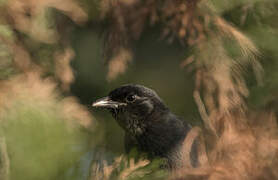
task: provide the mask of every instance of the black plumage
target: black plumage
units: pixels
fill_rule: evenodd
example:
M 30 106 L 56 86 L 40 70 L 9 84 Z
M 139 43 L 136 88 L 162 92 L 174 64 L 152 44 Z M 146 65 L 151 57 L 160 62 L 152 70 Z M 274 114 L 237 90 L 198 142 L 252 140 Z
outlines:
M 185 138 L 191 127 L 190 125 L 172 113 L 166 106 L 155 91 L 140 85 L 124 85 L 109 93 L 107 97 L 100 99 L 93 103 L 93 107 L 101 107 L 109 109 L 118 123 L 125 131 L 125 147 L 128 152 L 133 146 L 137 146 L 141 150 L 147 152 L 152 157 L 163 157 L 168 159 L 170 167 L 180 166 L 182 163 L 182 159 L 180 159 L 179 151 Z M 197 158 L 196 146 L 195 144 L 191 150 L 191 163 L 194 167 L 197 165 Z

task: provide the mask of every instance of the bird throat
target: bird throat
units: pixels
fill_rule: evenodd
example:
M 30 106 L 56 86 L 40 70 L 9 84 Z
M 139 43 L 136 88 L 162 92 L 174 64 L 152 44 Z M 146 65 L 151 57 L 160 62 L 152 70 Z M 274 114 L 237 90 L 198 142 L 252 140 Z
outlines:
M 136 136 L 140 135 L 144 132 L 145 128 L 143 123 L 142 122 L 142 121 L 137 115 L 131 114 L 126 111 L 125 111 L 122 109 L 114 109 L 110 112 L 112 112 L 112 116 L 115 118 L 118 123 L 125 131 L 134 136 Z
M 129 132 L 135 136 L 141 135 L 144 131 L 144 128 L 142 123 L 140 123 L 140 120 L 135 118 L 133 119 L 129 119 L 127 125 L 127 131 Z

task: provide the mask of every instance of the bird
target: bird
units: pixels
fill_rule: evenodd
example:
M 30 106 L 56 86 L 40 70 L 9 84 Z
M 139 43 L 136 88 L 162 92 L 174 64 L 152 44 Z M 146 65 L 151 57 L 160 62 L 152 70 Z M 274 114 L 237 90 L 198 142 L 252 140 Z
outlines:
M 93 102 L 92 106 L 96 108 L 104 108 L 110 111 L 112 115 L 119 125 L 125 132 L 125 136 L 124 143 L 126 152 L 129 152 L 133 147 L 137 147 L 141 151 L 146 152 L 150 158 L 157 157 L 166 158 L 167 162 L 169 168 L 174 168 L 181 167 L 182 161 L 180 157 L 180 150 L 188 132 L 191 130 L 192 126 L 181 118 L 172 113 L 155 91 L 142 85 L 134 84 L 125 84 L 111 91 L 108 95 Z M 194 168 L 198 165 L 196 144 L 195 140 L 190 150 L 190 163 Z

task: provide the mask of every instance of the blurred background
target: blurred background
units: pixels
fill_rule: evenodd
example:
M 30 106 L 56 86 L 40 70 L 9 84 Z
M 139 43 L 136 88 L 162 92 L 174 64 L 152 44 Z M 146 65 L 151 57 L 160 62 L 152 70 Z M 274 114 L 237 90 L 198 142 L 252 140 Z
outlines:
M 194 126 L 208 127 L 205 115 L 216 120 L 231 110 L 238 109 L 256 112 L 273 112 L 277 114 L 278 108 L 277 100 L 278 94 L 278 32 L 277 13 L 278 3 L 274 0 L 211 0 L 207 1 L 193 0 L 72 0 L 0 0 L 0 170 L 0 179 L 29 179 L 60 179 L 108 179 L 115 176 L 121 179 L 143 178 L 144 172 L 139 175 L 123 175 L 122 171 L 131 167 L 130 162 L 108 171 L 114 172 L 114 176 L 107 175 L 96 175 L 98 170 L 113 163 L 115 158 L 124 154 L 123 137 L 124 133 L 107 111 L 92 109 L 91 105 L 93 101 L 108 94 L 113 89 L 126 83 L 142 84 L 155 90 L 175 114 L 179 115 Z M 165 172 L 157 169 L 156 165 L 149 165 L 146 178 L 166 178 Z M 217 128 L 212 131 L 218 135 L 223 132 Z M 207 109 L 207 113 L 201 112 L 202 103 Z M 152 177 L 150 171 L 154 171 L 156 176 Z

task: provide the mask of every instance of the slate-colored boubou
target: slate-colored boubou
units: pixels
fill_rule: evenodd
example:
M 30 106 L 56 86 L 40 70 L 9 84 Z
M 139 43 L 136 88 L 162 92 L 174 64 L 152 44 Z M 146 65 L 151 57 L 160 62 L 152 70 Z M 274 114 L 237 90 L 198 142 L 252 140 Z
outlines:
M 129 85 L 124 85 L 110 92 L 108 96 L 95 101 L 92 105 L 94 107 L 101 107 L 109 110 L 118 123 L 125 131 L 125 147 L 128 152 L 132 147 L 136 146 L 141 151 L 147 152 L 150 157 L 162 157 L 167 159 L 170 168 L 174 168 L 182 165 L 182 160 L 180 155 L 180 151 L 183 142 L 187 134 L 192 127 L 186 122 L 172 113 L 169 109 L 163 102 L 156 92 L 148 88 L 141 85 L 135 85 L 127 84 Z M 190 151 L 190 162 L 193 167 L 198 165 L 196 143 L 195 141 Z

